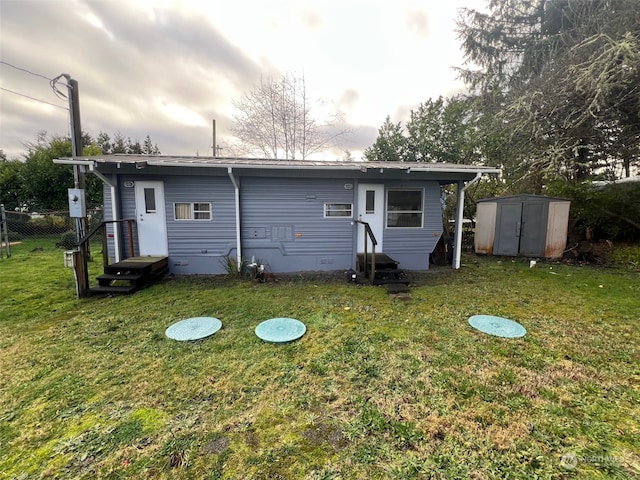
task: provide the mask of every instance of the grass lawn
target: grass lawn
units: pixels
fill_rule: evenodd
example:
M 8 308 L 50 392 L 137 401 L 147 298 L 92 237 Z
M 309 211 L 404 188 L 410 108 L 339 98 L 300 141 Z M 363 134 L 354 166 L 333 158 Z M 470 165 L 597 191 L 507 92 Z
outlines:
M 583 478 L 624 479 L 640 477 L 640 271 L 627 267 L 593 267 L 540 262 L 531 270 L 527 261 L 466 256 L 459 272 L 444 267 L 416 277 L 409 302 L 393 299 L 381 288 L 349 284 L 334 278 L 282 278 L 263 284 L 217 277 L 173 277 L 130 296 L 76 300 L 72 270 L 63 268 L 63 253 L 49 240 L 25 242 L 12 248 L 13 257 L 0 259 L 0 478 L 276 479 L 281 478 L 336 479 L 482 479 Z M 306 323 L 308 333 L 296 343 L 278 346 L 261 342 L 253 333 L 256 325 L 267 318 L 294 317 Z M 212 337 L 195 343 L 167 340 L 163 331 L 179 319 L 209 315 L 221 319 L 224 327 Z M 522 339 L 504 339 L 471 329 L 466 320 L 473 314 L 490 314 L 515 319 L 529 331 Z

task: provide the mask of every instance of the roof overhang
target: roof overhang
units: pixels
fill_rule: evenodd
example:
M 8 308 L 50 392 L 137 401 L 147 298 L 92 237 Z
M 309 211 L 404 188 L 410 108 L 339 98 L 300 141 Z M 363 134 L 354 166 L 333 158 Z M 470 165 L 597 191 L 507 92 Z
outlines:
M 423 179 L 433 179 L 445 183 L 470 180 L 481 174 L 498 174 L 502 171 L 498 168 L 474 165 L 464 165 L 445 163 L 393 162 L 290 160 L 214 157 L 161 156 L 137 155 L 108 155 L 103 156 L 60 158 L 53 163 L 86 166 L 92 171 L 108 172 L 114 168 L 132 171 L 150 168 L 157 172 L 158 168 L 167 173 L 164 169 L 209 169 L 227 172 L 230 167 L 233 171 L 254 172 L 267 172 L 300 176 L 306 173 L 310 175 L 321 172 L 325 175 L 333 173 L 343 175 L 351 172 L 357 177 L 382 174 L 382 178 L 395 177 L 408 174 Z

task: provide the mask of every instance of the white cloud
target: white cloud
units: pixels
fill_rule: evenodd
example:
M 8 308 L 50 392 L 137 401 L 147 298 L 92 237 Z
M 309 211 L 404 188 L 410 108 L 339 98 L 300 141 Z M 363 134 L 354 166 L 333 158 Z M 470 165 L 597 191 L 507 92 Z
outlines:
M 183 105 L 173 102 L 168 101 L 163 98 L 154 98 L 154 106 L 159 112 L 165 116 L 167 122 L 177 122 L 180 124 L 193 127 L 205 127 L 209 125 L 209 123 L 203 116 Z
M 83 129 L 91 134 L 120 132 L 140 141 L 148 134 L 165 154 L 207 154 L 211 145 L 211 118 L 217 120 L 219 142 L 225 143 L 233 111 L 232 103 L 259 83 L 261 75 L 277 77 L 287 72 L 304 77 L 311 97 L 325 99 L 342 109 L 356 133 L 342 146 L 326 155 L 333 159 L 340 148 L 360 152 L 374 141 L 377 130 L 388 114 L 394 121 L 405 120 L 409 110 L 431 97 L 451 94 L 463 88 L 450 67 L 462 63 L 453 27 L 458 6 L 482 7 L 484 0 L 424 1 L 341 0 L 213 2 L 185 1 L 124 1 L 94 2 L 86 0 L 0 1 L 0 48 L 2 60 L 51 78 L 63 72 L 79 80 Z M 39 130 L 65 135 L 69 132 L 67 112 L 0 90 L 0 148 L 13 157 L 25 152 L 21 142 L 31 140 Z M 65 103 L 53 95 L 47 81 L 0 64 L 0 86 L 53 103 Z

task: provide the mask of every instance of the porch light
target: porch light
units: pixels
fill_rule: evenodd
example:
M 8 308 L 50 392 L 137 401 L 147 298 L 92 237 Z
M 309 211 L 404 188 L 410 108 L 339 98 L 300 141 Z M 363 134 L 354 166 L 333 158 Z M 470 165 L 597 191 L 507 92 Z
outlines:
M 356 282 L 357 278 L 357 275 L 354 269 L 352 268 L 350 268 L 347 272 L 347 278 L 349 282 Z

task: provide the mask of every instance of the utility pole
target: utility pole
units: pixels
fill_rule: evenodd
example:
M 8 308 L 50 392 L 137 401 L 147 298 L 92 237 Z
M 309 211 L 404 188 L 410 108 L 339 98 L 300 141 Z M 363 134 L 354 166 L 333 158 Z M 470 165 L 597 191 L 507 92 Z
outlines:
M 212 121 L 212 141 L 213 157 L 217 157 L 216 135 L 216 121 L 214 118 Z
M 70 77 L 68 74 L 61 74 L 66 79 L 69 92 L 68 98 L 69 100 L 71 139 L 72 157 L 76 157 L 81 155 L 83 150 L 81 124 L 80 120 L 79 93 L 78 82 Z M 77 165 L 73 165 L 74 179 L 74 188 L 84 190 L 86 186 L 84 167 Z M 79 242 L 86 232 L 86 218 L 76 218 L 76 241 Z
M 216 121 L 214 118 L 212 121 L 212 141 L 213 157 L 219 157 L 221 152 L 222 148 L 217 145 L 216 140 L 217 142 L 216 135 Z
M 74 268 L 76 279 L 76 284 L 78 297 L 84 297 L 88 291 L 88 268 L 87 263 L 90 252 L 87 244 L 80 244 L 80 242 L 87 232 L 87 226 L 85 206 L 85 191 L 86 187 L 85 174 L 85 166 L 73 165 L 74 181 L 74 187 L 75 193 L 70 192 L 70 214 L 72 203 L 80 201 L 81 206 L 80 213 L 74 212 L 76 231 L 76 242 L 78 245 L 78 250 L 74 256 Z M 78 82 L 70 77 L 68 74 L 61 74 L 67 81 L 70 117 L 72 157 L 77 157 L 81 155 L 83 149 L 80 117 L 79 94 Z

